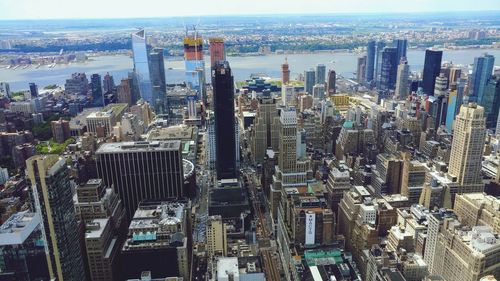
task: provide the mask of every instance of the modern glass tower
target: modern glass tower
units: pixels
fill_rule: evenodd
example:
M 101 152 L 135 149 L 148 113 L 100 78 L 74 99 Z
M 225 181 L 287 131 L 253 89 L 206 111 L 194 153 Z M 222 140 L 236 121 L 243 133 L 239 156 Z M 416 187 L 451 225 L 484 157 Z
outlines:
M 437 76 L 438 78 L 441 68 L 441 64 L 443 51 L 432 50 L 428 49 L 425 54 L 425 59 L 423 73 L 423 77 L 422 86 L 424 94 L 433 95 L 435 87 L 435 82 Z
M 313 86 L 315 85 L 316 81 L 315 74 L 315 70 L 311 68 L 312 69 L 307 70 L 304 72 L 305 86 L 305 90 L 307 93 L 312 95 Z
M 228 61 L 218 61 L 212 69 L 212 81 L 214 97 L 215 128 L 216 168 L 217 179 L 231 179 L 237 177 L 237 158 L 236 143 L 235 120 L 234 97 L 234 81 Z
M 365 78 L 367 82 L 371 82 L 374 78 L 374 74 L 375 58 L 376 54 L 375 41 L 369 41 L 367 47 L 367 56 L 365 74 Z
M 386 45 L 386 43 L 382 41 L 378 41 L 376 45 L 376 54 L 375 69 L 374 80 L 378 81 L 377 82 L 377 86 L 379 84 L 381 71 L 382 59 L 382 53 Z
M 163 48 L 155 48 L 150 52 L 149 56 L 150 76 L 153 89 L 153 98 L 162 100 L 166 93 L 166 87 L 165 72 L 163 52 Z
M 138 80 L 140 95 L 144 100 L 151 104 L 155 103 L 154 102 L 152 88 L 149 64 L 148 53 L 146 42 L 145 30 L 141 28 L 138 32 L 132 33 L 132 46 L 134 66 L 134 71 Z
M 407 39 L 396 39 L 393 41 L 393 45 L 396 49 L 397 47 L 397 56 L 398 64 L 402 58 L 406 58 L 407 56 L 407 46 L 408 44 Z
M 494 63 L 495 58 L 491 55 L 486 54 L 481 57 L 475 57 L 474 62 L 473 70 L 471 78 L 471 84 L 469 96 L 469 102 L 477 102 L 481 103 L 485 90 L 486 85 L 492 74 Z
M 318 84 L 325 84 L 326 78 L 326 66 L 323 64 L 319 64 L 316 66 L 315 81 L 316 79 L 315 83 Z
M 397 71 L 397 67 L 398 63 L 397 58 L 397 48 L 387 47 L 383 49 L 382 56 L 381 73 L 380 78 L 380 85 L 379 90 L 394 90 L 396 85 Z

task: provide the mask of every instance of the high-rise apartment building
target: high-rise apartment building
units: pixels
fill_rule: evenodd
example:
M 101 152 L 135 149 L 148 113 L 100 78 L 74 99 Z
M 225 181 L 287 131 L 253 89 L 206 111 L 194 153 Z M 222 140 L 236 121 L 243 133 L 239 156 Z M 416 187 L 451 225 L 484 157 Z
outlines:
M 316 65 L 315 78 L 315 84 L 325 84 L 326 78 L 326 66 L 323 64 L 318 64 Z
M 114 91 L 115 85 L 113 76 L 108 73 L 107 72 L 103 79 L 103 87 L 104 93 L 110 93 Z
M 485 93 L 485 89 L 488 81 L 492 75 L 495 59 L 493 55 L 484 54 L 484 56 L 474 58 L 474 64 L 472 74 L 470 79 L 469 102 L 478 102 L 482 101 Z
M 151 104 L 154 104 L 152 89 L 152 85 L 151 80 L 149 63 L 148 50 L 146 43 L 146 36 L 145 31 L 146 30 L 142 29 L 131 34 L 134 68 L 134 72 L 136 76 L 138 82 L 140 97 Z
M 484 188 L 482 181 L 481 171 L 482 165 L 482 155 L 485 139 L 485 135 L 486 131 L 485 127 L 484 110 L 482 107 L 472 103 L 466 105 L 462 105 L 459 114 L 456 116 L 454 126 L 455 127 L 451 149 L 450 161 L 448 170 L 448 174 L 455 179 L 459 186 L 459 193 L 476 192 L 482 192 Z
M 304 82 L 305 92 L 311 95 L 312 95 L 313 86 L 317 83 L 314 82 L 316 81 L 315 74 L 315 70 L 311 68 L 311 69 L 305 71 L 304 74 Z
M 288 84 L 290 80 L 290 71 L 288 62 L 287 58 L 285 58 L 285 62 L 281 65 L 281 73 L 282 87 Z
M 395 97 L 399 99 L 400 100 L 404 100 L 408 96 L 410 91 L 409 84 L 409 67 L 408 63 L 406 59 L 402 59 L 399 64 L 397 70 L 397 76 L 395 88 Z
M 58 143 L 63 143 L 71 136 L 70 131 L 70 126 L 69 124 L 70 122 L 66 120 L 61 119 L 56 121 L 51 121 L 51 125 L 52 135 L 53 139 Z
M 225 61 L 226 59 L 225 49 L 224 44 L 224 39 L 222 38 L 210 38 L 209 41 L 209 48 L 211 64 L 211 67 L 214 67 L 218 61 Z
M 366 82 L 371 82 L 374 78 L 375 56 L 376 58 L 376 42 L 372 40 L 368 42 L 367 47 L 367 53 L 366 57 L 367 57 L 366 61 L 365 76 Z
M 436 77 L 438 77 L 441 69 L 441 64 L 443 52 L 441 51 L 428 49 L 425 53 L 425 59 L 423 73 L 423 77 L 422 86 L 424 94 L 433 95 L 435 86 Z
M 215 67 L 212 70 L 212 81 L 214 96 L 215 130 L 216 160 L 217 179 L 228 179 L 237 177 L 237 153 L 239 153 L 239 147 L 236 147 L 235 112 L 234 105 L 234 82 L 230 66 L 226 60 L 222 62 L 217 62 Z
M 227 256 L 227 226 L 223 221 L 221 216 L 218 215 L 214 216 L 209 216 L 206 225 L 206 229 L 207 245 L 206 243 L 207 251 L 209 256 Z
M 73 195 L 71 189 L 68 170 L 65 159 L 61 158 L 57 155 L 45 155 L 43 156 L 33 156 L 26 161 L 28 177 L 31 183 L 31 190 L 34 200 L 36 212 L 42 216 L 42 227 L 50 278 L 60 280 L 86 280 L 84 269 L 82 253 L 80 246 L 79 228 L 76 220 L 73 202 Z
M 181 145 L 181 141 L 172 141 L 158 142 L 137 142 L 107 143 L 102 145 L 96 152 L 98 177 L 103 179 L 105 186 L 113 186 L 123 203 L 129 221 L 142 200 L 154 199 L 181 198 L 186 196 L 186 191 L 183 187 L 184 178 Z
M 65 85 L 65 91 L 66 93 L 77 94 L 86 95 L 89 88 L 89 83 L 85 73 L 72 73 L 71 78 L 66 80 Z

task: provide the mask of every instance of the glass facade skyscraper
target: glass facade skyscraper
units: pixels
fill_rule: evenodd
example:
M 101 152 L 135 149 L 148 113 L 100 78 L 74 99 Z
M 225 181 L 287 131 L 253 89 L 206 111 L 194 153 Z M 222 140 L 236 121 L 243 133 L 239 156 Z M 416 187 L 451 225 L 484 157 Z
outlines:
M 141 30 L 132 34 L 132 46 L 134 66 L 134 71 L 136 75 L 139 87 L 140 96 L 146 101 L 151 104 L 154 104 L 152 89 L 152 85 L 151 81 L 149 64 L 148 51 L 146 43 L 145 29 L 141 29 Z
M 367 47 L 367 56 L 365 74 L 365 78 L 367 82 L 371 82 L 374 78 L 374 68 L 375 64 L 376 48 L 376 42 L 374 41 L 369 41 Z
M 385 47 L 382 53 L 381 75 L 380 76 L 380 85 L 379 90 L 393 90 L 395 89 L 397 74 L 397 48 L 389 47 Z
M 473 70 L 471 78 L 471 83 L 469 97 L 469 102 L 477 102 L 481 103 L 485 90 L 486 85 L 492 74 L 494 63 L 495 58 L 491 55 L 486 54 L 481 57 L 475 57 L 474 62 Z
M 423 73 L 423 77 L 422 86 L 424 94 L 430 95 L 434 95 L 435 83 L 436 77 L 438 77 L 441 70 L 441 64 L 443 51 L 431 50 L 427 49 L 425 53 L 425 59 Z
M 212 81 L 214 96 L 215 130 L 216 162 L 216 169 L 217 179 L 231 179 L 237 177 L 237 166 L 236 162 L 237 158 L 236 143 L 235 120 L 234 97 L 234 82 L 230 66 L 227 61 L 218 61 L 212 69 Z

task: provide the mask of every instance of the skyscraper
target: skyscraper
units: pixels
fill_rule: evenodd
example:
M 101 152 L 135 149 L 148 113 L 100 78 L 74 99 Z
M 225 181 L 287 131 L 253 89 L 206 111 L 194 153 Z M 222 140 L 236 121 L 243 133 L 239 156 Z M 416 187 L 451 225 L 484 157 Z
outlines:
M 41 223 L 50 278 L 56 280 L 86 280 L 85 276 L 82 253 L 80 248 L 78 224 L 76 220 L 72 194 L 69 177 L 69 172 L 67 168 L 65 159 L 61 158 L 57 155 L 46 155 L 42 156 L 33 156 L 26 161 L 28 177 L 31 183 L 31 190 L 35 205 L 36 211 L 43 218 Z
M 287 59 L 288 58 L 285 58 L 285 62 L 281 65 L 282 77 L 282 85 L 285 85 L 289 83 L 290 79 L 290 74 L 289 65 Z
M 397 77 L 395 89 L 395 95 L 398 99 L 403 100 L 408 96 L 409 92 L 409 67 L 408 63 L 405 58 L 403 58 L 398 66 L 397 73 Z
M 496 122 L 499 114 L 500 100 L 500 76 L 492 76 L 487 82 L 484 89 L 483 93 L 480 97 L 478 104 L 484 107 L 485 114 L 486 118 L 486 128 L 490 129 L 494 129 L 496 126 Z
M 365 76 L 366 82 L 371 82 L 374 78 L 374 71 L 376 52 L 376 42 L 372 40 L 368 42 L 367 49 L 366 70 Z
M 482 192 L 484 187 L 481 174 L 482 164 L 482 157 L 486 131 L 485 127 L 484 108 L 473 103 L 461 106 L 459 114 L 455 117 L 453 138 L 451 150 L 448 174 L 455 178 L 459 186 L 459 193 L 466 192 Z
M 382 61 L 382 53 L 386 45 L 386 43 L 382 41 L 378 41 L 376 45 L 376 54 L 375 67 L 375 71 L 374 80 L 378 81 L 377 82 L 377 85 L 380 80 L 381 71 Z
M 96 152 L 98 178 L 101 178 L 106 186 L 113 186 L 123 203 L 128 219 L 131 219 L 140 202 L 147 199 L 153 199 L 160 200 L 170 198 L 180 198 L 185 197 L 187 191 L 184 190 L 183 185 L 184 180 L 182 155 L 180 141 L 170 141 L 160 142 L 157 141 L 153 142 L 133 142 L 109 143 L 103 144 Z
M 317 64 L 316 68 L 315 79 L 315 84 L 324 84 L 326 79 L 326 66 L 323 64 Z
M 449 97 L 447 85 L 448 84 L 448 80 L 443 73 L 439 73 L 441 74 L 436 78 L 434 94 L 435 101 L 434 103 L 434 107 L 432 111 L 432 115 L 434 119 L 435 123 L 436 130 L 440 125 L 445 125 L 448 106 L 448 101 Z
M 166 89 L 165 72 L 163 52 L 163 48 L 155 48 L 150 52 L 149 56 L 150 76 L 153 89 L 153 98 L 156 102 L 157 99 L 163 100 L 166 94 Z
M 478 102 L 480 103 L 483 98 L 484 93 L 486 85 L 492 74 L 494 63 L 494 56 L 486 54 L 481 57 L 475 57 L 474 62 L 473 70 L 470 82 L 471 82 L 470 86 L 469 97 L 469 102 Z
M 428 49 L 425 54 L 425 59 L 423 73 L 423 78 L 422 85 L 424 94 L 433 95 L 435 86 L 436 77 L 438 77 L 441 69 L 441 64 L 443 51 L 432 50 Z
M 328 74 L 327 87 L 327 92 L 329 96 L 334 95 L 336 92 L 336 72 L 333 70 L 329 70 Z
M 358 83 L 363 83 L 365 80 L 365 75 L 364 77 L 366 70 L 367 56 L 361 56 L 363 57 L 358 57 L 357 62 L 357 79 Z
M 31 96 L 32 97 L 34 98 L 38 96 L 38 86 L 34 83 L 29 83 L 29 87 Z
M 215 66 L 212 70 L 212 81 L 214 96 L 215 130 L 216 158 L 216 169 L 217 179 L 229 179 L 237 177 L 236 156 L 239 152 L 236 147 L 235 117 L 234 100 L 234 82 L 230 66 L 226 60 L 221 62 L 217 62 Z
M 185 80 L 187 85 L 194 89 L 200 90 L 199 80 L 198 73 L 197 69 L 201 68 L 205 72 L 205 63 L 203 57 L 203 42 L 202 37 L 198 35 L 197 31 L 194 31 L 194 33 L 186 36 L 184 39 L 184 49 L 185 71 Z
M 145 30 L 142 29 L 132 34 L 132 46 L 134 66 L 134 70 L 138 83 L 140 95 L 144 100 L 151 104 L 154 104 L 151 79 L 150 73 L 148 53 L 146 42 Z
M 307 94 L 312 94 L 313 87 L 315 84 L 316 79 L 315 76 L 315 70 L 311 68 L 311 69 L 305 71 L 304 74 L 304 78 L 305 92 L 309 93 Z
M 407 56 L 407 46 L 408 44 L 407 39 L 397 39 L 393 40 L 393 45 L 397 50 L 397 57 L 398 63 L 402 58 L 406 58 Z
M 209 49 L 210 53 L 211 67 L 214 67 L 217 61 L 224 61 L 226 60 L 226 56 L 225 51 L 224 42 L 223 38 L 210 38 L 209 41 Z
M 92 74 L 91 77 L 91 88 L 93 101 L 93 105 L 97 107 L 98 106 L 105 106 L 104 102 L 104 98 L 102 88 L 101 76 L 98 74 Z
M 380 78 L 380 84 L 378 88 L 385 91 L 391 90 L 395 89 L 396 80 L 397 76 L 397 67 L 398 63 L 397 56 L 397 49 L 390 47 L 385 47 L 382 53 L 382 60 Z
M 107 72 L 103 79 L 103 87 L 104 93 L 112 92 L 115 86 L 115 85 L 114 81 L 113 76 L 108 73 Z
M 290 69 L 288 65 L 288 58 L 285 58 L 285 62 L 281 65 L 281 83 L 283 86 L 289 83 L 290 81 Z

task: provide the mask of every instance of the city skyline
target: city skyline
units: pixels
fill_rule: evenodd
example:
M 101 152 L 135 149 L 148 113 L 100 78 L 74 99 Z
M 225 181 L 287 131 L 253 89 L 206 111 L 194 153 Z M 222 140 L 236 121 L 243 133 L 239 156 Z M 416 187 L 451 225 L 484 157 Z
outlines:
M 16 1 L 8 0 L 0 3 L 0 20 L 49 19 L 107 19 L 181 17 L 200 16 L 255 15 L 292 14 L 348 14 L 357 13 L 379 14 L 461 12 L 480 11 L 500 11 L 500 2 L 493 0 L 479 0 L 474 2 L 446 0 L 442 1 L 422 0 L 407 2 L 403 2 L 395 0 L 370 1 L 362 0 L 355 0 L 347 2 L 334 3 L 317 0 L 308 1 L 300 0 L 291 1 L 280 0 L 263 3 L 247 2 L 240 0 L 228 2 L 223 0 L 208 1 L 194 0 L 187 3 L 168 3 L 158 0 L 148 0 L 142 5 L 127 6 L 115 0 L 103 2 L 96 0 L 87 0 L 86 5 L 75 9 L 71 2 L 61 2 L 57 0 L 51 0 L 40 2 L 35 2 L 31 0 L 22 0 Z M 98 5 L 100 9 L 92 9 Z M 150 9 L 153 5 L 157 9 Z

